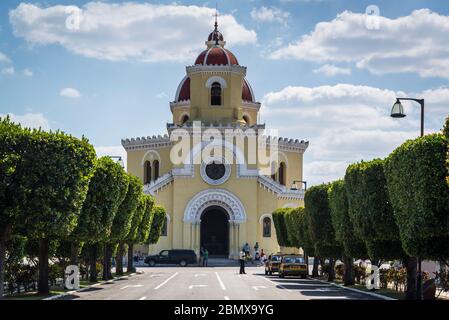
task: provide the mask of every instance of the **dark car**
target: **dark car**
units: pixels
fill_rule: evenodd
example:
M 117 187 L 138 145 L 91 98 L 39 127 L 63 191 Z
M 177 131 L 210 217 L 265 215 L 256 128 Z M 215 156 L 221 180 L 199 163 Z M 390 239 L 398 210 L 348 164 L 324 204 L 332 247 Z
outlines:
M 279 277 L 283 278 L 286 276 L 299 276 L 302 278 L 306 278 L 308 273 L 307 270 L 307 265 L 303 256 L 297 255 L 286 255 L 282 257 L 281 262 L 279 268 Z
M 150 266 L 154 266 L 157 264 L 178 264 L 183 267 L 187 266 L 189 264 L 195 264 L 198 262 L 196 254 L 193 250 L 177 249 L 171 250 L 163 250 L 158 254 L 154 255 L 150 255 L 145 258 L 144 262 Z
M 280 254 L 271 254 L 268 259 L 265 263 L 265 274 L 267 275 L 271 275 L 275 272 L 278 272 L 280 263 L 282 258 L 282 255 Z

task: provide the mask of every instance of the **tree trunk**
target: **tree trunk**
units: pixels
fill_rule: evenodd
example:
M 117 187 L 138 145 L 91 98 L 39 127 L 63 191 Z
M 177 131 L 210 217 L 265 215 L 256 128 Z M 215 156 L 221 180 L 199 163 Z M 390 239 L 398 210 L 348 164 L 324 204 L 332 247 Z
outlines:
M 320 258 L 318 257 L 314 257 L 313 265 L 312 276 L 313 277 L 315 278 L 319 276 L 318 272 L 319 262 Z
M 334 258 L 330 258 L 329 261 L 329 268 L 328 281 L 334 281 L 335 279 L 335 260 Z
M 405 294 L 407 300 L 413 300 L 417 299 L 416 291 L 417 287 L 417 259 L 414 257 L 406 257 L 408 258 L 404 258 L 403 262 L 405 267 L 406 267 L 407 273 L 407 288 Z
M 107 245 L 107 251 L 108 257 L 107 261 L 108 265 L 107 270 L 107 278 L 109 279 L 113 279 L 112 273 L 111 268 L 112 270 L 112 246 L 109 242 Z
M 304 249 L 303 253 L 304 251 L 304 260 L 306 265 L 307 275 L 308 277 L 309 275 L 309 268 L 308 257 L 306 252 Z
M 73 241 L 71 242 L 70 257 L 70 265 L 79 265 L 79 257 L 78 255 L 80 244 L 78 241 Z
M 344 285 L 346 286 L 350 286 L 355 284 L 353 269 L 353 258 L 344 256 L 346 257 L 343 258 L 345 270 L 344 271 Z
M 5 268 L 6 248 L 6 244 L 9 239 L 12 226 L 8 224 L 0 231 L 1 232 L 0 237 L 0 300 L 3 299 L 4 291 L 4 280 Z
M 133 245 L 134 244 L 130 243 L 128 245 L 128 257 L 127 272 L 130 273 L 135 271 L 135 268 L 133 266 Z
M 90 276 L 89 281 L 92 282 L 97 282 L 97 267 L 96 269 L 97 256 L 98 244 L 96 243 L 92 244 L 91 244 L 89 249 L 90 251 L 89 259 L 90 265 Z
M 123 275 L 123 259 L 124 245 L 123 243 L 119 243 L 116 256 L 116 275 L 120 276 Z
M 39 239 L 39 264 L 38 287 L 38 294 L 49 294 L 49 265 L 48 261 L 49 255 L 49 239 Z

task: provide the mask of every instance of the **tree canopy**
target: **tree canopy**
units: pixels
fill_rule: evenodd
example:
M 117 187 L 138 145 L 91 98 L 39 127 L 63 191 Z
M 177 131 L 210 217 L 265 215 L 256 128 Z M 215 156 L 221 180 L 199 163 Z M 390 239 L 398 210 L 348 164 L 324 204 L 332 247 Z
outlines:
M 166 213 L 165 209 L 161 206 L 156 205 L 154 206 L 153 207 L 153 220 L 151 226 L 150 232 L 148 238 L 146 242 L 148 244 L 155 244 L 158 242 L 161 235 L 162 230 L 164 226 L 166 218 Z
M 287 212 L 291 210 L 292 209 L 286 208 L 280 208 L 278 209 L 277 209 L 272 213 L 273 221 L 276 233 L 277 240 L 279 245 L 285 247 L 290 247 L 291 245 L 289 241 L 289 239 L 285 216 Z

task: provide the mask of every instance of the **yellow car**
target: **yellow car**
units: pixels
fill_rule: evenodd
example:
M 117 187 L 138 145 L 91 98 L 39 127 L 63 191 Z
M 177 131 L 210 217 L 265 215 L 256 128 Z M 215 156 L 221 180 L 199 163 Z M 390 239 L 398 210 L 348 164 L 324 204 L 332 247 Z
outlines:
M 280 254 L 271 254 L 268 259 L 265 263 L 265 274 L 268 275 L 272 275 L 274 272 L 278 272 L 279 271 L 279 267 L 282 257 L 282 255 Z
M 286 255 L 282 257 L 279 268 L 279 278 L 283 278 L 286 276 L 299 276 L 302 278 L 306 278 L 308 274 L 307 265 L 303 256 L 297 255 Z

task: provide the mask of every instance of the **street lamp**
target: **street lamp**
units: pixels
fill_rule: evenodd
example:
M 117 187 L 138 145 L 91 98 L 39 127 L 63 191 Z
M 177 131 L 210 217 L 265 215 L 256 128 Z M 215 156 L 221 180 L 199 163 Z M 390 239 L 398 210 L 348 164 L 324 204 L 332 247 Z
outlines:
M 397 98 L 396 101 L 393 106 L 391 112 L 391 117 L 396 118 L 402 118 L 406 116 L 401 100 L 405 100 L 418 102 L 420 104 L 421 108 L 421 136 L 425 135 L 424 134 L 424 99 L 404 98 Z
M 107 156 L 110 157 L 112 159 L 117 159 L 117 163 L 123 168 L 125 167 L 124 164 L 123 160 L 121 156 Z
M 421 137 L 424 136 L 424 99 L 406 98 L 397 98 L 395 103 L 392 108 L 391 113 L 391 117 L 396 118 L 402 118 L 406 116 L 404 109 L 401 103 L 401 100 L 405 100 L 418 102 L 421 107 Z M 423 291 L 422 284 L 422 262 L 421 257 L 418 257 L 418 264 L 417 287 L 417 295 L 419 300 L 423 300 L 422 291 Z
M 306 181 L 298 180 L 294 180 L 291 187 L 291 190 L 299 190 L 297 184 L 295 183 L 299 182 L 303 184 L 304 184 L 304 190 L 308 189 L 307 188 L 307 183 Z

